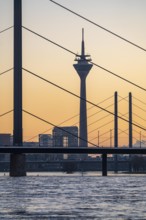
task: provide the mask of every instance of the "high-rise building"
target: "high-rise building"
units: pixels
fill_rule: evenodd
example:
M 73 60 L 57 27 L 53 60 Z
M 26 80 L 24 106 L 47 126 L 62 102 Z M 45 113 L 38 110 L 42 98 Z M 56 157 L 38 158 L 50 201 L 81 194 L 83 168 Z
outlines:
M 54 127 L 53 132 L 53 146 L 56 147 L 69 147 L 67 148 L 74 147 L 78 147 L 78 127 L 74 126 L 67 126 L 65 127 Z M 59 159 L 76 159 L 77 157 L 77 155 L 75 154 L 58 154 L 57 157 Z
M 80 78 L 81 85 L 80 86 L 80 114 L 79 131 L 79 138 L 80 136 L 79 145 L 81 147 L 86 147 L 88 146 L 88 142 L 87 125 L 87 117 L 86 100 L 86 78 L 91 69 L 93 65 L 90 63 L 89 63 L 91 60 L 90 55 L 86 55 L 85 52 L 84 34 L 84 29 L 82 29 L 82 36 L 81 51 L 81 55 L 76 55 L 75 61 L 78 63 L 73 65 L 78 74 Z
M 74 126 L 69 126 L 65 127 L 54 127 L 53 132 L 53 146 L 56 147 L 78 147 L 78 127 Z
M 0 146 L 10 146 L 11 144 L 11 134 L 1 133 L 0 136 Z
M 52 139 L 52 135 L 50 134 L 39 134 L 39 146 L 42 147 L 52 147 L 53 142 Z

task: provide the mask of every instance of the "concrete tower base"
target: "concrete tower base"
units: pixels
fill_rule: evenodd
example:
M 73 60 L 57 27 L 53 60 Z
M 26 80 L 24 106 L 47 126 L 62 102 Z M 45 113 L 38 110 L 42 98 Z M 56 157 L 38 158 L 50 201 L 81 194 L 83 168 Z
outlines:
M 17 177 L 26 176 L 26 172 L 25 159 L 25 154 L 11 154 L 10 157 L 10 176 L 13 177 Z

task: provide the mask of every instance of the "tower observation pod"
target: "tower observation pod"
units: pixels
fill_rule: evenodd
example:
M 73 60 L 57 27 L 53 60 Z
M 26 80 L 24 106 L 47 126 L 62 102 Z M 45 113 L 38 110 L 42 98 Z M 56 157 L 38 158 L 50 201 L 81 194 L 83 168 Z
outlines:
M 87 117 L 86 100 L 86 78 L 91 69 L 93 65 L 90 63 L 89 63 L 91 60 L 90 55 L 86 55 L 85 52 L 84 34 L 84 29 L 82 29 L 82 34 L 81 51 L 81 55 L 76 55 L 75 61 L 77 62 L 77 63 L 73 65 L 80 78 L 80 113 L 79 130 L 79 135 L 80 137 L 79 142 L 79 146 L 82 147 L 88 147 L 88 142 L 87 125 Z

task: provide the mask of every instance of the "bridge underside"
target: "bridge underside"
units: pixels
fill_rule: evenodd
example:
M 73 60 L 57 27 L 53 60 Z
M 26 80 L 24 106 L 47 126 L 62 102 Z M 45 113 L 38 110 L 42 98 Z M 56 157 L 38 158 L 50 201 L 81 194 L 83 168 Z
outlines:
M 11 154 L 10 165 L 10 176 L 15 177 L 20 176 L 24 176 L 26 175 L 25 162 L 25 153 L 29 154 L 30 153 L 39 153 L 62 154 L 101 154 L 102 156 L 102 174 L 103 176 L 107 176 L 107 155 L 110 154 L 146 154 L 146 148 L 90 148 L 92 147 L 84 148 L 65 148 L 61 147 L 57 148 L 53 147 L 54 148 L 41 148 L 25 147 L 19 146 L 21 147 L 0 147 L 0 153 L 9 153 Z

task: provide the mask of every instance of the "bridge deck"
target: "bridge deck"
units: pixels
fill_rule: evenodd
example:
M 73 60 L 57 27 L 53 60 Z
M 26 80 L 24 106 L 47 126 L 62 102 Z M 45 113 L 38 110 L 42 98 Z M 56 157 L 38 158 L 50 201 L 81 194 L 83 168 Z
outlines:
M 146 148 L 97 148 L 93 147 L 83 148 L 71 148 L 55 147 L 51 148 L 47 147 L 36 147 L 38 148 L 32 147 L 27 147 L 19 146 L 15 147 L 13 146 L 11 147 L 3 146 L 1 147 L 0 148 L 0 153 L 12 153 L 16 154 L 27 153 L 54 153 L 73 154 L 146 154 Z

